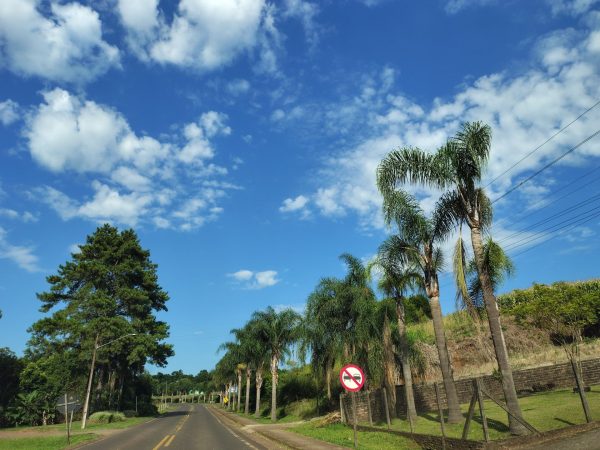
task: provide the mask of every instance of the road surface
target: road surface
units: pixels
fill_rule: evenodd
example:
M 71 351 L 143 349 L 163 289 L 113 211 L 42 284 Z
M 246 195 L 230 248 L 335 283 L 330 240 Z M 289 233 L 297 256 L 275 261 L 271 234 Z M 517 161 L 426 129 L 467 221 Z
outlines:
M 84 450 L 155 450 L 236 449 L 267 449 L 267 447 L 256 441 L 260 438 L 248 436 L 237 428 L 231 428 L 207 408 L 200 404 L 183 404 L 180 408 L 141 425 L 121 431 L 104 439 L 84 446 Z

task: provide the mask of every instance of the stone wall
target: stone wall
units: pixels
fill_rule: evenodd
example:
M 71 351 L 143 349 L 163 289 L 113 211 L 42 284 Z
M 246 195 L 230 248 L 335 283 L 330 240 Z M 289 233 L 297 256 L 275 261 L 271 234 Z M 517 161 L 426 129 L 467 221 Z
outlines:
M 575 380 L 570 363 L 513 371 L 513 376 L 517 392 L 520 397 L 526 396 L 540 390 L 575 387 Z M 386 422 L 382 390 L 374 390 L 369 392 L 361 391 L 356 394 L 358 420 L 363 423 L 369 421 L 367 398 L 370 402 L 373 422 Z M 414 386 L 415 403 L 418 412 L 437 411 L 436 397 L 433 384 L 419 384 Z M 586 385 L 600 384 L 600 358 L 582 361 L 583 377 Z M 504 400 L 500 378 L 491 375 L 480 377 L 485 390 L 500 401 Z M 472 378 L 455 380 L 460 403 L 468 403 L 473 393 L 472 384 Z M 405 401 L 404 386 L 396 386 L 397 400 L 397 415 L 405 415 Z M 353 421 L 351 395 L 342 394 L 342 399 L 345 414 L 349 423 Z M 446 398 L 442 382 L 438 383 L 442 405 L 446 408 Z
M 575 387 L 575 380 L 570 363 L 560 364 L 513 371 L 513 377 L 519 398 L 541 390 Z M 437 410 L 435 392 L 432 384 L 421 384 L 414 386 L 415 401 L 418 412 Z M 586 385 L 600 384 L 600 358 L 582 361 L 583 377 Z M 481 377 L 484 389 L 499 400 L 504 400 L 500 378 L 491 375 Z M 469 402 L 473 393 L 472 384 L 472 378 L 455 380 L 459 400 L 462 404 Z M 405 414 L 405 399 L 404 386 L 397 386 L 397 412 L 401 415 Z M 443 406 L 446 407 L 446 398 L 442 383 L 440 381 L 439 386 L 440 395 Z

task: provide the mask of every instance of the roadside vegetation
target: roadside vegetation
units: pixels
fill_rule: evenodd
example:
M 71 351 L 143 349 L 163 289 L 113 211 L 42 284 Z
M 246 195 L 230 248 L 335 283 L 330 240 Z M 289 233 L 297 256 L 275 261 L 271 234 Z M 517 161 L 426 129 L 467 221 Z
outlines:
M 582 383 L 580 358 L 597 356 L 600 349 L 600 281 L 557 282 L 495 296 L 505 280 L 518 269 L 491 233 L 493 207 L 482 183 L 491 145 L 491 128 L 479 122 L 467 123 L 434 154 L 411 147 L 391 151 L 378 166 L 377 181 L 389 234 L 369 262 L 347 253 L 338 256 L 346 271 L 340 278 L 324 274 L 307 298 L 305 312 L 268 308 L 254 312 L 241 327 L 231 330 L 231 339 L 220 346 L 222 356 L 213 370 L 191 375 L 179 371 L 150 375 L 144 371 L 147 362 L 163 367 L 174 349 L 164 342 L 170 328 L 154 315 L 167 308 L 168 294 L 160 287 L 150 253 L 142 248 L 133 229 L 120 232 L 110 225 L 100 226 L 57 272 L 47 278 L 48 290 L 38 294 L 45 317 L 30 326 L 31 338 L 22 359 L 7 349 L 0 350 L 0 426 L 49 425 L 64 420 L 55 410 L 56 399 L 66 391 L 90 397 L 90 411 L 133 411 L 140 416 L 157 414 L 156 404 L 181 401 L 191 393 L 197 401 L 216 402 L 229 409 L 261 421 L 290 422 L 323 415 L 339 408 L 339 370 L 344 363 L 356 363 L 366 371 L 367 389 L 386 388 L 393 416 L 397 409 L 396 384 L 405 385 L 407 417 L 393 418 L 395 427 L 412 421 L 415 429 L 436 434 L 436 415 L 417 413 L 412 386 L 441 380 L 447 402 L 446 416 L 450 434 L 462 427 L 465 405 L 459 405 L 455 379 L 493 373 L 500 381 L 509 415 L 492 405 L 488 406 L 494 437 L 525 434 L 525 428 L 511 417 L 524 417 L 542 430 L 571 423 L 568 416 L 553 420 L 536 411 L 545 401 L 558 411 L 570 412 L 572 419 L 583 409 L 573 402 L 573 395 L 565 391 L 518 399 L 512 375 L 513 369 L 569 360 L 575 377 Z M 457 291 L 457 311 L 444 316 L 440 300 L 449 294 L 439 281 L 440 273 L 451 266 Z M 348 429 L 336 424 L 320 427 L 313 423 L 300 426 L 298 432 L 319 434 L 331 442 L 345 443 Z M 597 387 L 586 396 L 579 390 L 587 421 L 600 416 Z M 425 212 L 413 191 L 427 186 L 440 194 L 434 205 Z M 368 449 L 372 439 L 382 449 L 392 438 L 367 434 L 361 440 Z M 449 239 L 455 239 L 453 255 L 445 255 L 442 249 Z M 131 419 L 111 421 L 104 427 L 133 423 Z
M 527 429 L 513 417 L 523 417 L 523 408 L 527 405 L 526 418 L 537 421 L 528 410 L 542 406 L 533 399 L 518 399 L 512 373 L 514 369 L 555 362 L 572 361 L 574 376 L 581 378 L 580 358 L 598 355 L 600 329 L 600 281 L 594 280 L 572 283 L 558 282 L 496 296 L 498 289 L 517 269 L 508 255 L 490 233 L 494 207 L 480 181 L 487 165 L 491 143 L 491 128 L 479 122 L 467 123 L 434 154 L 410 147 L 392 151 L 383 159 L 377 171 L 377 184 L 383 199 L 383 216 L 391 234 L 379 247 L 372 261 L 363 261 L 350 254 L 339 255 L 347 273 L 341 278 L 323 276 L 310 295 L 301 321 L 292 310 L 256 312 L 242 328 L 232 331 L 233 340 L 222 347 L 225 352 L 212 374 L 219 398 L 228 397 L 228 408 L 249 414 L 248 400 L 255 402 L 254 416 L 289 421 L 310 416 L 309 409 L 316 416 L 339 408 L 338 370 L 346 363 L 356 363 L 365 370 L 368 389 L 386 387 L 392 412 L 396 411 L 396 383 L 405 384 L 408 418 L 427 432 L 428 415 L 417 416 L 411 391 L 414 383 L 442 381 L 448 406 L 445 415 L 451 429 L 462 427 L 464 405 L 459 405 L 454 382 L 457 377 L 493 374 L 502 381 L 503 396 L 510 415 L 490 407 L 500 433 L 526 434 Z M 444 317 L 441 308 L 440 297 L 447 295 L 439 282 L 439 272 L 450 266 L 453 270 L 457 293 L 457 311 Z M 426 212 L 409 188 L 433 188 L 441 193 L 435 205 Z M 266 329 L 288 316 L 285 345 Z M 296 404 L 303 399 L 310 399 L 301 415 L 286 411 L 286 406 Z M 451 237 L 455 240 L 453 255 L 445 255 L 441 245 Z M 285 398 L 282 393 L 293 384 L 292 389 L 303 393 L 295 398 Z M 542 430 L 560 424 L 540 418 Z M 270 410 L 260 400 L 270 394 Z M 274 371 L 274 360 L 287 364 Z M 587 404 L 581 393 L 581 404 Z

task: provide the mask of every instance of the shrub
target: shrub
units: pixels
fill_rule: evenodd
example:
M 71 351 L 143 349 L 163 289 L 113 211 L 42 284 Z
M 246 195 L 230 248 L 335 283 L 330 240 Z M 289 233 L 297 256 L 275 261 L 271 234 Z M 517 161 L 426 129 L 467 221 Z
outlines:
M 128 418 L 133 417 L 135 417 L 139 414 L 134 410 L 132 410 L 128 409 L 123 411 L 124 416 Z
M 121 412 L 109 411 L 98 411 L 91 415 L 89 419 L 90 422 L 103 423 L 108 423 L 124 421 L 126 416 Z

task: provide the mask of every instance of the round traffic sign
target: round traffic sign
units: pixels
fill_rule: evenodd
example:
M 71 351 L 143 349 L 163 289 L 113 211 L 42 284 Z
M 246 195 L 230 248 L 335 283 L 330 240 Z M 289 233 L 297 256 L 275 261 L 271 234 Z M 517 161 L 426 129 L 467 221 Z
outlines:
M 365 380 L 365 376 L 363 371 L 360 367 L 353 364 L 349 364 L 341 368 L 340 375 L 340 380 L 342 385 L 347 391 L 356 392 L 360 390 L 364 386 Z

